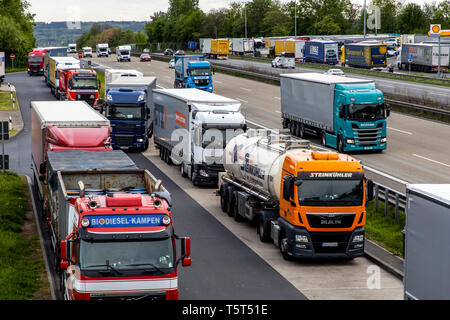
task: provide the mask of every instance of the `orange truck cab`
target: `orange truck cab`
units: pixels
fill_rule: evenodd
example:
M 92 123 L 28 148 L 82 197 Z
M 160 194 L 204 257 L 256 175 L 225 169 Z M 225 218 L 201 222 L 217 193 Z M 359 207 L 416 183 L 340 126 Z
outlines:
M 60 70 L 59 75 L 59 88 L 58 88 L 60 100 L 70 100 L 68 101 L 80 100 L 84 101 L 93 107 L 98 106 L 98 91 L 101 85 L 94 70 L 80 69 L 70 69 L 66 70 Z

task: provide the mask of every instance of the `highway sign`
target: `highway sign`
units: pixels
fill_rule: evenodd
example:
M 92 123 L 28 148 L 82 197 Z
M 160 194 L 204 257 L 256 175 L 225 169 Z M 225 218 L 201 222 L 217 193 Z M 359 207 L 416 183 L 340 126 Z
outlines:
M 0 140 L 9 140 L 9 122 L 7 121 L 0 121 Z
M 11 60 L 15 59 L 15 54 L 10 54 L 10 59 L 13 59 Z
M 0 170 L 9 170 L 9 155 L 4 155 L 0 154 Z M 3 165 L 4 162 L 4 166 Z M 4 161 L 3 160 L 4 158 Z

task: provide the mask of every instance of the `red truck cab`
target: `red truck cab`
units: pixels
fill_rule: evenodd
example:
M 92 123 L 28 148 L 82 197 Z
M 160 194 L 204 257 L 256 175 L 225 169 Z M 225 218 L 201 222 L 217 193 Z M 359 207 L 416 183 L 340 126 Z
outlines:
M 61 100 L 70 100 L 68 101 L 80 100 L 84 101 L 94 108 L 98 105 L 98 90 L 101 85 L 94 70 L 82 69 L 69 69 L 67 70 L 60 70 L 59 75 L 59 89 L 58 87 L 59 95 Z
M 60 265 L 65 299 L 74 300 L 146 299 L 153 300 L 175 300 L 179 299 L 177 267 L 180 261 L 184 267 L 191 265 L 190 250 L 190 238 L 180 238 L 175 235 L 172 221 L 170 200 L 156 193 L 146 194 L 120 193 L 86 196 L 82 190 L 79 198 L 71 198 L 69 213 L 73 230 L 60 244 Z M 176 239 L 181 239 L 181 253 L 176 252 Z
M 28 74 L 31 76 L 34 74 L 40 75 L 38 74 L 44 74 L 44 59 L 45 53 L 48 51 L 45 49 L 33 49 L 33 51 L 28 54 L 27 61 Z

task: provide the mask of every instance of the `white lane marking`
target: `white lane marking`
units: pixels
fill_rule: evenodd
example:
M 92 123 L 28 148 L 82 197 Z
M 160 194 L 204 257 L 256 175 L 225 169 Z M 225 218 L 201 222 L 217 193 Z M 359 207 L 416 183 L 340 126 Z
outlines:
M 400 132 L 405 134 L 412 135 L 413 133 L 406 131 L 390 127 L 387 127 L 388 129 Z
M 217 80 L 213 80 L 214 83 L 217 83 L 222 84 L 223 82 Z
M 240 87 L 240 89 L 246 91 L 250 92 L 253 90 L 246 88 Z
M 279 97 L 274 97 L 274 99 L 281 100 L 281 98 Z
M 429 158 L 425 157 L 415 154 L 412 155 L 422 159 L 430 161 L 430 162 L 434 162 L 434 163 L 442 165 L 450 168 L 450 165 L 445 163 L 440 162 Z
M 242 102 L 247 103 L 249 102 L 246 100 L 241 99 L 236 97 L 236 99 Z

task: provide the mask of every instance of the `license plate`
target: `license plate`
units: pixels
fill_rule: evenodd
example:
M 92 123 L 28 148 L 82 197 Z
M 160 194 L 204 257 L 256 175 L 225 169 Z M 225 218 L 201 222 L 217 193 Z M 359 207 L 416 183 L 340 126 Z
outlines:
M 370 150 L 374 148 L 372 147 L 366 147 L 363 149 L 368 150 Z
M 336 242 L 323 242 L 322 245 L 322 247 L 337 247 L 338 245 L 338 243 Z

